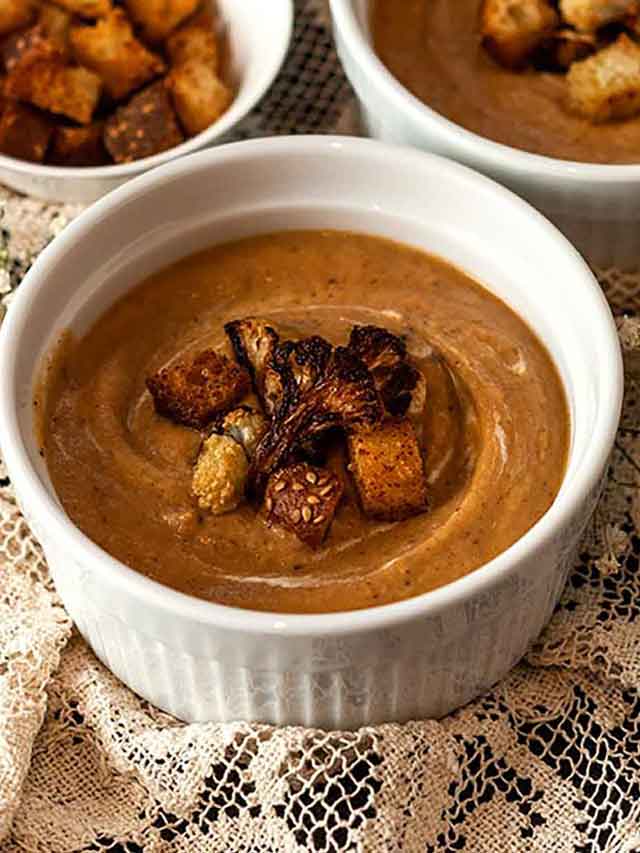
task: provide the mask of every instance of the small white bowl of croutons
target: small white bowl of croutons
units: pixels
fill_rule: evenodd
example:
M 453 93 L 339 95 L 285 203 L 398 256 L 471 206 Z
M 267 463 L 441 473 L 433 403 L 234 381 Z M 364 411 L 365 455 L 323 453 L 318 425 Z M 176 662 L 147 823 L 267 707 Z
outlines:
M 259 102 L 274 80 L 282 64 L 291 39 L 294 12 L 292 0 L 271 0 L 268 16 L 259 0 L 126 0 L 122 3 L 103 0 L 7 0 L 0 10 L 0 64 L 3 74 L 0 96 L 0 182 L 23 193 L 51 201 L 89 203 L 137 175 L 177 157 L 214 144 L 226 134 Z
M 379 0 L 330 0 L 338 52 L 359 100 L 364 125 L 371 136 L 386 141 L 407 144 L 456 159 L 503 183 L 540 209 L 563 231 L 594 266 L 639 269 L 637 238 L 640 219 L 640 16 L 634 0 L 455 0 L 392 4 Z

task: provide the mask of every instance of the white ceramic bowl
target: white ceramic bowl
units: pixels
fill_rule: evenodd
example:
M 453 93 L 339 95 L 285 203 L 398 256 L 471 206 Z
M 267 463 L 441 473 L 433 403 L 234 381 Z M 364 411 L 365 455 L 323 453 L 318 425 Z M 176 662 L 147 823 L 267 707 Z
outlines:
M 278 74 L 290 44 L 294 13 L 293 0 L 269 0 L 269 13 L 265 14 L 264 0 L 215 0 L 215 8 L 229 40 L 231 59 L 231 76 L 234 83 L 235 97 L 229 109 L 207 129 L 177 146 L 161 153 L 126 164 L 84 168 L 74 168 L 35 164 L 0 154 L 0 182 L 27 195 L 51 201 L 88 204 L 132 178 L 178 157 L 215 144 L 248 114 L 264 95 Z
M 24 514 L 42 543 L 58 590 L 83 636 L 114 673 L 149 701 L 185 720 L 252 720 L 346 728 L 388 720 L 437 717 L 469 700 L 509 671 L 549 618 L 563 586 L 578 541 L 594 507 L 618 423 L 622 389 L 621 359 L 613 320 L 598 285 L 579 255 L 548 221 L 507 190 L 457 164 L 407 148 L 395 148 L 368 140 L 333 137 L 285 137 L 226 145 L 176 161 L 131 182 L 93 205 L 41 254 L 20 287 L 0 334 L 0 443 Z M 565 479 L 551 510 L 520 540 L 495 560 L 453 584 L 406 601 L 361 611 L 319 615 L 270 614 L 220 606 L 180 594 L 142 576 L 107 555 L 73 526 L 57 501 L 35 439 L 31 403 L 38 367 L 63 328 L 80 334 L 122 294 L 151 273 L 181 257 L 218 242 L 283 228 L 329 228 L 355 230 L 395 238 L 446 257 L 489 287 L 531 324 L 552 353 L 566 388 L 572 419 L 571 449 Z
M 378 58 L 372 47 L 369 23 L 370 0 L 330 0 L 336 44 L 346 73 L 358 96 L 364 124 L 371 136 L 384 141 L 410 145 L 447 156 L 473 167 L 515 191 L 549 217 L 581 251 L 590 263 L 600 268 L 616 267 L 623 270 L 637 270 L 640 266 L 638 235 L 640 231 L 640 150 L 637 165 L 601 165 L 564 161 L 533 154 L 491 141 L 461 127 L 422 103 L 397 81 Z

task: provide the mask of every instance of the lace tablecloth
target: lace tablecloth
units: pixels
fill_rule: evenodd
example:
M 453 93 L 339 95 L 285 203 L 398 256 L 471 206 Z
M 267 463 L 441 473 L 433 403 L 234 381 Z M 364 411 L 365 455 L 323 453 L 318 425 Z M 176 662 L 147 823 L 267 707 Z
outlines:
M 202 851 L 221 853 L 300 853 L 326 851 L 429 853 L 436 851 L 574 851 L 578 853 L 640 851 L 640 323 L 622 314 L 640 301 L 640 282 L 611 271 L 599 275 L 617 313 L 627 361 L 627 396 L 606 491 L 552 623 L 524 661 L 492 692 L 444 720 L 382 726 L 346 733 L 237 724 L 181 724 L 139 699 L 108 673 L 74 631 L 50 583 L 42 554 L 17 509 L 6 472 L 0 467 L 0 853 L 52 853 Z M 299 0 L 294 47 L 274 89 L 234 136 L 238 137 L 295 131 L 345 131 L 351 127 L 352 97 L 334 54 L 323 0 Z M 0 293 L 5 304 L 38 251 L 78 212 L 73 207 L 49 206 L 0 190 L 3 214 L 0 250 Z

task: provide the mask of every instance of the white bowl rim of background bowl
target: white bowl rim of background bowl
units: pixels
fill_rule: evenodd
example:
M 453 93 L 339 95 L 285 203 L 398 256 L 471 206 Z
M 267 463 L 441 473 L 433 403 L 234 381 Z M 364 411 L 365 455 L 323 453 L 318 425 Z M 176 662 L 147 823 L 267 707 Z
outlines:
M 0 332 L 0 442 L 10 476 L 19 478 L 34 518 L 44 518 L 58 540 L 62 540 L 87 563 L 100 563 L 104 572 L 111 573 L 111 580 L 138 600 L 150 602 L 168 614 L 177 614 L 192 621 L 251 634 L 283 634 L 287 636 L 340 635 L 387 628 L 414 618 L 434 614 L 487 589 L 508 575 L 530 550 L 543 547 L 559 535 L 579 504 L 596 489 L 619 423 L 623 386 L 622 358 L 615 325 L 609 307 L 599 285 L 581 256 L 549 221 L 511 191 L 466 167 L 441 157 L 412 149 L 355 137 L 301 135 L 272 137 L 233 143 L 174 160 L 127 183 L 102 198 L 72 221 L 52 243 L 39 255 L 15 295 Z M 214 161 L 219 168 L 235 159 L 259 157 L 262 152 L 290 155 L 293 150 L 331 156 L 343 151 L 361 156 L 376 155 L 403 158 L 412 170 L 436 162 L 440 173 L 446 173 L 469 184 L 478 184 L 500 197 L 506 211 L 517 209 L 526 213 L 566 255 L 597 309 L 600 329 L 605 331 L 607 360 L 611 378 L 607 400 L 598 407 L 597 421 L 580 470 L 575 475 L 571 493 L 561 492 L 545 515 L 522 537 L 494 559 L 457 580 L 436 589 L 404 600 L 364 609 L 328 613 L 298 614 L 256 611 L 218 604 L 184 594 L 149 578 L 113 558 L 77 528 L 47 490 L 30 461 L 18 423 L 12 386 L 22 330 L 28 325 L 31 304 L 46 284 L 46 266 L 97 227 L 109 211 L 114 212 L 132 197 L 157 184 L 173 182 L 199 164 Z
M 159 153 L 123 164 L 111 164 L 93 167 L 79 167 L 59 166 L 28 161 L 6 155 L 0 152 L 0 168 L 4 168 L 20 174 L 44 179 L 83 180 L 90 181 L 107 178 L 124 180 L 141 172 L 155 168 L 175 158 L 189 154 L 209 145 L 229 132 L 253 109 L 266 94 L 278 75 L 290 47 L 295 15 L 294 0 L 280 0 L 285 17 L 282 40 L 278 50 L 274 52 L 271 63 L 265 67 L 259 84 L 240 103 L 236 96 L 226 111 L 206 129 L 179 144 Z
M 364 34 L 355 14 L 351 0 L 329 0 L 333 18 L 342 37 L 348 42 L 356 61 L 366 76 L 370 84 L 379 87 L 385 97 L 396 103 L 399 108 L 409 113 L 416 122 L 435 125 L 441 134 L 446 135 L 450 145 L 477 157 L 482 157 L 487 168 L 500 169 L 506 166 L 515 174 L 534 176 L 544 174 L 565 180 L 587 180 L 597 183 L 622 183 L 640 179 L 640 150 L 638 164 L 599 164 L 560 159 L 534 153 L 497 142 L 472 131 L 449 119 L 417 98 L 395 77 L 378 56 Z

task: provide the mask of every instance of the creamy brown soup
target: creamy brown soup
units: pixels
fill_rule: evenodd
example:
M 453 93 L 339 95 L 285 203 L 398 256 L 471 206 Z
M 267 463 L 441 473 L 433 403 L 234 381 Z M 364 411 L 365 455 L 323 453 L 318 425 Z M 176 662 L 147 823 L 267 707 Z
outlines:
M 478 22 L 481 0 L 374 0 L 372 22 L 375 50 L 393 75 L 420 100 L 454 122 L 484 137 L 530 152 L 567 160 L 598 163 L 640 163 L 640 117 L 596 125 L 568 111 L 566 107 L 566 83 L 564 75 L 531 70 L 516 72 L 500 67 L 487 53 L 480 43 Z
M 569 438 L 569 420 L 563 387 L 547 351 L 525 323 L 504 304 L 456 268 L 421 251 L 369 236 L 330 231 L 281 233 L 219 246 L 183 260 L 148 279 L 115 304 L 81 340 L 63 339 L 47 371 L 40 399 L 43 447 L 53 484 L 69 516 L 88 536 L 121 561 L 161 583 L 208 600 L 241 607 L 284 612 L 320 612 L 363 608 L 410 597 L 457 579 L 499 554 L 529 529 L 549 509 L 562 481 Z M 314 552 L 290 534 L 267 527 L 251 504 L 217 517 L 198 510 L 190 493 L 192 465 L 201 442 L 199 433 L 158 416 L 144 382 L 149 375 L 178 356 L 212 346 L 230 354 L 222 327 L 227 320 L 258 314 L 301 335 L 321 334 L 334 343 L 346 342 L 351 325 L 374 323 L 406 336 L 410 355 L 427 380 L 426 403 L 414 416 L 426 461 L 431 508 L 425 513 L 395 524 L 367 520 L 360 510 L 339 438 L 330 453 L 329 465 L 346 481 L 345 495 L 323 546 Z

